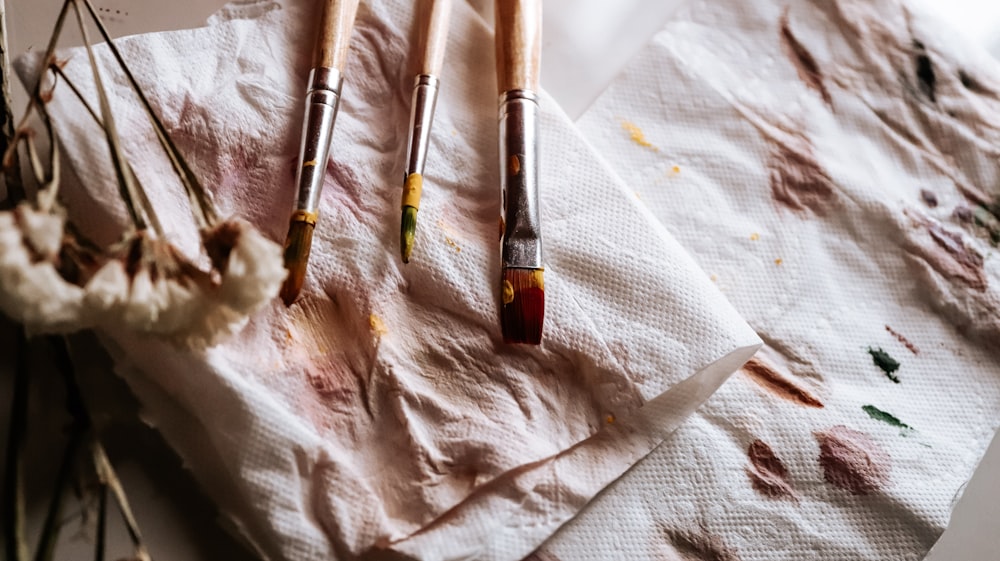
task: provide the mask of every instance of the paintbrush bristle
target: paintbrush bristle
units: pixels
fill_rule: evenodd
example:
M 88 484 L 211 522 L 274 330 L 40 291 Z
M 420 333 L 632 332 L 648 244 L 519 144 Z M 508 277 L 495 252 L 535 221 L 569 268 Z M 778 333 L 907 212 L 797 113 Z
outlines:
M 408 205 L 403 207 L 401 218 L 400 240 L 402 261 L 408 263 L 414 245 L 417 214 L 417 208 Z
M 285 242 L 284 261 L 288 274 L 281 289 L 280 296 L 286 306 L 291 306 L 298 296 L 303 287 L 308 260 L 310 254 L 314 223 L 293 219 L 290 224 L 288 235 Z
M 505 268 L 503 272 L 501 316 L 501 324 L 504 343 L 539 345 L 541 341 L 544 316 L 544 281 L 542 269 L 527 269 Z

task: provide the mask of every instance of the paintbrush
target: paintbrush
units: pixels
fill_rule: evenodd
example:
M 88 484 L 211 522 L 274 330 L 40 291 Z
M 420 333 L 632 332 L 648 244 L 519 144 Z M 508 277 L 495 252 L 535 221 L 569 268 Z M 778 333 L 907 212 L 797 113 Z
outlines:
M 358 6 L 359 0 L 324 0 L 313 58 L 313 67 L 309 75 L 304 123 L 296 182 L 298 190 L 297 204 L 292 214 L 285 244 L 284 261 L 288 274 L 281 291 L 281 298 L 287 306 L 292 304 L 302 289 L 311 247 L 313 232 L 318 219 L 319 203 L 343 82 L 343 73 L 349 48 L 349 41 Z
M 538 191 L 539 156 L 539 108 L 537 98 L 539 80 L 542 12 L 541 0 L 495 0 L 496 30 L 495 35 L 499 106 L 500 177 L 503 205 L 501 221 L 502 292 L 501 323 L 503 338 L 506 343 L 540 344 L 544 315 L 544 289 Z
M 403 263 L 408 263 L 414 244 L 417 214 L 422 190 L 424 168 L 439 85 L 439 81 L 445 49 L 451 0 L 421 0 L 418 5 L 419 37 L 418 45 L 419 69 L 414 81 L 409 126 L 408 147 L 401 208 L 400 244 Z

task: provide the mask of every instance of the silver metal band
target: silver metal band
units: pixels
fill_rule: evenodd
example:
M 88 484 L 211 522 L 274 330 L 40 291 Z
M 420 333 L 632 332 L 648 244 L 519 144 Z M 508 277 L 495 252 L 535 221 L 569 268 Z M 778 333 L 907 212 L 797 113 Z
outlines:
M 431 128 L 438 92 L 439 80 L 431 75 L 421 74 L 416 76 L 414 83 L 410 116 L 408 146 L 404 179 L 411 174 L 423 174 L 428 150 Z
M 539 169 L 539 108 L 536 94 L 529 90 L 511 90 L 501 94 L 499 109 L 500 171 L 504 227 L 501 247 L 503 267 L 542 269 L 542 246 L 540 225 L 538 185 Z
M 319 201 L 329 155 L 335 121 L 337 115 L 343 81 L 342 74 L 336 68 L 318 67 L 310 71 L 306 101 L 306 107 L 296 182 L 298 189 L 298 197 L 296 209 L 313 213 L 319 211 Z
M 326 90 L 334 92 L 339 96 L 341 92 L 343 83 L 343 77 L 341 73 L 338 69 L 330 67 L 315 67 L 310 72 L 308 82 L 308 92 L 310 93 L 316 90 Z

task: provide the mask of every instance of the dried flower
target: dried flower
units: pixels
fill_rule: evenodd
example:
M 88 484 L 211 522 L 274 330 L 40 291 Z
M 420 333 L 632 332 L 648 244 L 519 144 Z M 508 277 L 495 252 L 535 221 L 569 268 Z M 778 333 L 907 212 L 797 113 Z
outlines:
M 238 219 L 230 219 L 203 232 L 204 244 L 214 267 L 221 275 L 219 294 L 221 301 L 239 313 L 250 315 L 276 296 L 287 274 L 282 262 L 282 247 L 265 237 L 245 221 Z
M 59 214 L 41 212 L 26 204 L 21 204 L 11 211 L 0 212 L 0 309 L 15 320 L 22 322 L 30 333 L 67 333 L 88 327 L 84 306 L 84 290 L 63 278 L 59 271 L 59 252 L 63 240 L 65 219 Z
M 86 284 L 87 311 L 98 317 L 97 323 L 104 326 L 163 336 L 183 346 L 201 348 L 214 345 L 235 333 L 246 324 L 248 316 L 276 296 L 285 275 L 281 259 L 281 248 L 243 221 L 229 220 L 204 232 L 204 242 L 213 266 L 211 274 L 198 269 L 167 242 L 139 234 L 122 246 L 115 258 L 107 262 Z

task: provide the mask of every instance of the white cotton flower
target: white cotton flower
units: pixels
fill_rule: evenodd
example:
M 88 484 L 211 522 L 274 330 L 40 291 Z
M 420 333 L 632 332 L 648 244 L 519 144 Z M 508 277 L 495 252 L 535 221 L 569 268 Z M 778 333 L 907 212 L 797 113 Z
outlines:
M 244 314 L 251 314 L 276 297 L 287 274 L 283 262 L 281 246 L 266 238 L 248 223 L 238 219 L 230 219 L 205 233 L 205 244 L 214 265 L 221 274 L 221 282 L 218 288 L 220 300 L 235 311 Z
M 57 215 L 38 212 L 23 203 L 13 211 L 0 212 L 0 308 L 13 319 L 23 323 L 31 333 L 67 333 L 88 327 L 84 312 L 84 289 L 63 279 L 56 267 L 56 261 L 62 241 L 64 220 Z
M 225 340 L 239 332 L 248 323 L 248 317 L 213 298 L 206 298 L 201 313 L 196 316 L 196 321 L 192 322 L 184 332 L 178 334 L 174 337 L 175 341 L 189 348 L 204 348 L 213 346 Z
M 123 309 L 128 299 L 131 281 L 121 261 L 114 259 L 104 264 L 90 279 L 85 286 L 85 305 L 88 311 L 97 317 L 100 323 L 105 323 L 116 320 L 123 315 Z
M 248 224 L 237 220 L 229 220 L 204 233 L 205 245 L 218 276 L 214 283 L 212 274 L 199 270 L 166 241 L 147 238 L 143 232 L 123 245 L 118 257 L 104 264 L 90 279 L 86 286 L 86 309 L 99 325 L 116 330 L 124 329 L 163 338 L 188 348 L 203 348 L 215 345 L 236 333 L 246 325 L 248 316 L 276 296 L 286 275 L 279 246 L 265 238 Z
M 36 252 L 44 259 L 52 261 L 57 257 L 62 246 L 65 220 L 63 216 L 53 213 L 45 213 L 36 211 L 29 206 L 21 204 L 16 210 L 16 217 L 28 246 Z

